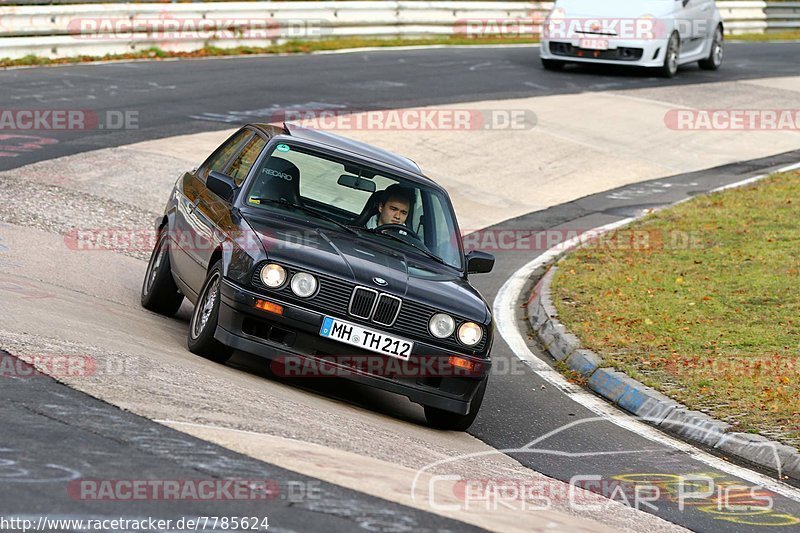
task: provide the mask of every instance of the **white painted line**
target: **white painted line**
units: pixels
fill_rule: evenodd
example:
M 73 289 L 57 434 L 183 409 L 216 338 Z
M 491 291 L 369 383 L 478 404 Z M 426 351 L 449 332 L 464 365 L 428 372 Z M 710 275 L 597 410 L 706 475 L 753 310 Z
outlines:
M 765 178 L 769 175 L 759 175 L 754 177 L 743 180 L 716 188 L 710 191 L 712 193 L 736 188 L 752 184 Z M 800 163 L 796 163 L 776 170 L 774 173 L 779 173 L 788 172 L 793 170 L 800 169 Z
M 783 168 L 778 170 L 778 172 L 787 172 L 795 170 L 800 169 L 800 163 L 798 163 Z
M 445 44 L 427 45 L 416 45 L 388 47 L 383 47 L 377 46 L 324 51 L 317 51 L 311 52 L 311 55 L 345 54 L 354 53 L 380 51 L 410 51 L 432 49 L 442 49 L 446 48 L 455 49 L 487 49 L 496 48 L 500 49 L 517 48 L 524 48 L 526 47 L 537 48 L 541 45 L 537 43 L 527 43 L 525 44 L 508 44 L 462 45 L 449 45 Z
M 520 299 L 522 290 L 534 271 L 554 259 L 570 246 L 578 246 L 580 239 L 572 239 L 545 252 L 515 272 L 504 284 L 498 292 L 493 307 L 497 330 L 517 357 L 531 366 L 532 371 L 561 391 L 571 399 L 612 423 L 644 438 L 685 453 L 693 459 L 733 476 L 738 477 L 796 502 L 800 502 L 800 490 L 794 488 L 757 472 L 724 461 L 687 443 L 674 438 L 624 412 L 608 402 L 567 381 L 561 374 L 552 368 L 530 351 L 521 331 L 517 328 L 514 310 Z M 629 218 L 593 229 L 590 233 L 603 233 L 626 225 L 642 217 Z M 723 187 L 728 188 L 750 184 L 767 176 L 758 176 Z

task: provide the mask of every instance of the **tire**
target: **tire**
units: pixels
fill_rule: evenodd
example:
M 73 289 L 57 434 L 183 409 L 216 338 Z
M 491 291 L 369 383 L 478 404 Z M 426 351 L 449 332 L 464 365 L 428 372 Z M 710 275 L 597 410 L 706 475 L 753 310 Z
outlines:
M 214 336 L 218 321 L 220 302 L 220 285 L 222 280 L 221 267 L 221 261 L 217 261 L 210 269 L 199 295 L 190 320 L 187 344 L 188 348 L 191 352 L 221 364 L 229 360 L 233 353 L 233 349 L 219 342 Z
M 159 235 L 149 261 L 141 289 L 141 305 L 146 309 L 167 316 L 173 316 L 178 310 L 183 302 L 184 296 L 178 288 L 172 276 L 169 255 L 169 242 L 166 233 L 162 231 Z
M 480 409 L 484 396 L 488 380 L 488 376 L 483 381 L 476 392 L 471 403 L 470 412 L 465 415 L 461 415 L 426 405 L 424 409 L 426 419 L 429 425 L 434 428 L 439 429 L 455 431 L 466 431 L 473 423 Z
M 721 26 L 718 26 L 715 31 L 709 57 L 698 62 L 700 68 L 704 70 L 717 71 L 721 65 L 724 55 L 724 34 Z
M 663 65 L 657 69 L 660 76 L 666 78 L 670 78 L 674 77 L 678 69 L 678 60 L 680 49 L 680 39 L 677 32 L 673 32 L 668 42 Z
M 541 62 L 545 70 L 552 71 L 559 71 L 563 69 L 565 65 L 564 61 L 555 60 L 547 59 L 541 59 Z

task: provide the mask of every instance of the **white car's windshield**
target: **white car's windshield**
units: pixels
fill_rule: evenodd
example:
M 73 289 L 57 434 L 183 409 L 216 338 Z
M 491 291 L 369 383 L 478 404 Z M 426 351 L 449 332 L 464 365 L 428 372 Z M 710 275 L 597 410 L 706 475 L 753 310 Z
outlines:
M 332 156 L 290 143 L 281 143 L 263 160 L 246 192 L 245 203 L 267 209 L 300 209 L 321 219 L 355 229 L 366 239 L 373 239 L 406 252 L 427 256 L 458 269 L 462 269 L 462 260 L 452 207 L 446 195 L 437 189 L 372 168 L 363 164 Z

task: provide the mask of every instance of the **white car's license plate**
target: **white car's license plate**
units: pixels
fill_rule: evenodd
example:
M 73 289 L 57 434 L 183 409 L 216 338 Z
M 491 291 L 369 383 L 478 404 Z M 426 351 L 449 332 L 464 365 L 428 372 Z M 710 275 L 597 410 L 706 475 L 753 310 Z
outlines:
M 608 40 L 602 39 L 581 39 L 579 44 L 580 48 L 586 49 L 599 50 L 609 50 L 609 44 Z
M 341 342 L 375 352 L 406 360 L 410 358 L 413 347 L 413 342 L 392 336 L 348 322 L 330 317 L 325 317 L 320 332 L 321 336 L 337 340 Z

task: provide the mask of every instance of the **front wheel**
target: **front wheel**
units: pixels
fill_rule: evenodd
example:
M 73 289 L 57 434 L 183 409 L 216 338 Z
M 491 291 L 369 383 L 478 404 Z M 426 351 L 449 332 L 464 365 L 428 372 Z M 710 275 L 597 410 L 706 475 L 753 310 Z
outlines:
M 659 75 L 665 78 L 670 78 L 674 77 L 678 69 L 678 63 L 680 51 L 680 39 L 678 33 L 672 33 L 668 42 L 663 65 L 658 68 Z
M 191 352 L 219 363 L 223 363 L 229 360 L 233 352 L 231 348 L 219 342 L 214 336 L 218 321 L 220 302 L 220 288 L 222 279 L 221 261 L 217 261 L 210 270 L 201 290 L 190 321 L 187 345 Z
M 708 57 L 698 62 L 700 68 L 704 70 L 718 70 L 722 63 L 724 55 L 724 35 L 722 29 L 722 27 L 718 26 L 715 31 L 711 49 Z
M 172 276 L 169 255 L 169 239 L 166 231 L 162 231 L 159 235 L 149 261 L 142 287 L 140 297 L 141 305 L 146 309 L 167 316 L 173 316 L 179 309 L 184 298 L 177 286 Z
M 488 380 L 488 377 L 483 380 L 475 394 L 471 403 L 469 413 L 465 415 L 461 415 L 433 407 L 429 406 L 424 406 L 425 417 L 429 425 L 433 428 L 456 431 L 466 431 L 472 424 L 476 418 L 482 404 Z

